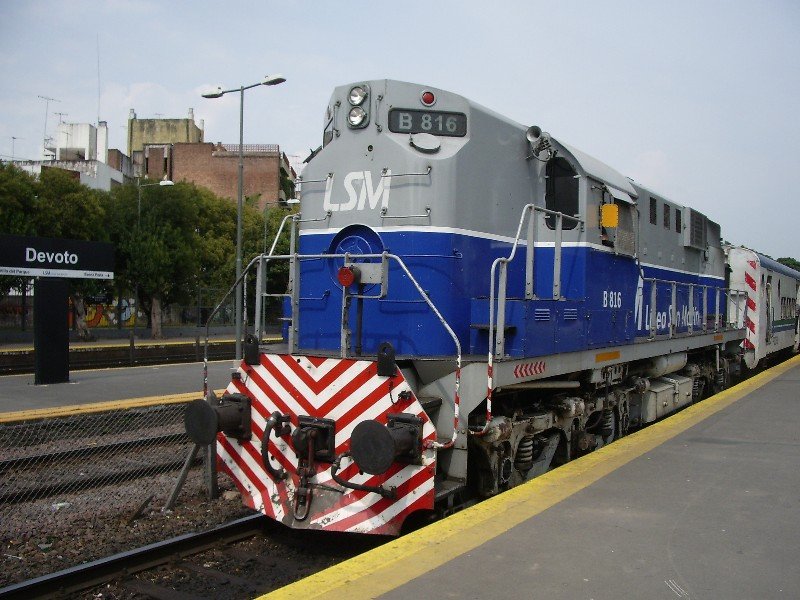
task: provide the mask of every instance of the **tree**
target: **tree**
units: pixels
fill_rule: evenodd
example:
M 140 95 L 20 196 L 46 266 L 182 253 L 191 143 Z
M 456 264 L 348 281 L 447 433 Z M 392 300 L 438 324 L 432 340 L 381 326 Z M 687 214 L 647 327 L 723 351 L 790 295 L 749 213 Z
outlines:
M 0 232 L 15 235 L 35 235 L 34 219 L 37 199 L 37 182 L 32 176 L 10 164 L 0 162 Z M 0 297 L 7 295 L 10 289 L 15 288 L 20 289 L 27 284 L 28 278 L 5 276 L 0 276 Z
M 116 189 L 112 195 L 112 214 L 111 235 L 118 248 L 118 264 L 120 278 L 132 289 L 138 289 L 142 304 L 149 309 L 149 322 L 153 339 L 163 337 L 161 325 L 163 305 L 175 302 L 187 302 L 196 281 L 198 208 L 196 186 L 180 183 L 169 187 L 154 186 L 137 189 L 136 185 L 127 185 Z

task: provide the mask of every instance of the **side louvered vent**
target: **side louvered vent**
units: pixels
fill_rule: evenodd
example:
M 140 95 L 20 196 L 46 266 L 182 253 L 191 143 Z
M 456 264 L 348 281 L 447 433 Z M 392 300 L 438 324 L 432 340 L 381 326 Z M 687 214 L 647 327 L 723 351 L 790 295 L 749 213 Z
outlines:
M 684 246 L 696 248 L 702 250 L 706 248 L 707 242 L 707 217 L 701 213 L 690 209 L 690 217 L 688 225 L 684 232 Z
M 564 312 L 564 320 L 566 321 L 577 320 L 578 316 L 578 309 L 571 308 L 573 309 L 565 309 Z
M 551 316 L 550 309 L 543 309 L 535 309 L 534 315 L 535 321 L 549 321 Z

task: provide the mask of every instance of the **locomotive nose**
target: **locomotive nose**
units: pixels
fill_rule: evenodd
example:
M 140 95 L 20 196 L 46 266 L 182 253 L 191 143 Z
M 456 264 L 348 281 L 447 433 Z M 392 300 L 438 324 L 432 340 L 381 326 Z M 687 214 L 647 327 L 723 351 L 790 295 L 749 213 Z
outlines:
M 422 444 L 422 421 L 412 414 L 389 415 L 388 427 L 374 420 L 366 420 L 358 424 L 352 432 L 350 455 L 361 471 L 373 475 L 379 475 L 385 473 L 395 461 L 411 464 L 421 464 Z

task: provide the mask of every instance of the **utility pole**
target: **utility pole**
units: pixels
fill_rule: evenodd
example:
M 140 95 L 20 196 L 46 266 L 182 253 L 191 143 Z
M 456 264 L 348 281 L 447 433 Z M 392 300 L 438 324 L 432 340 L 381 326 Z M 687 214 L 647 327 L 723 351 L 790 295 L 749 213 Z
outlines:
M 49 102 L 60 102 L 60 100 L 46 96 L 38 95 L 38 98 L 44 100 L 46 103 L 45 116 L 43 138 L 42 158 L 45 158 L 46 149 L 48 137 L 47 136 L 47 121 L 49 109 Z

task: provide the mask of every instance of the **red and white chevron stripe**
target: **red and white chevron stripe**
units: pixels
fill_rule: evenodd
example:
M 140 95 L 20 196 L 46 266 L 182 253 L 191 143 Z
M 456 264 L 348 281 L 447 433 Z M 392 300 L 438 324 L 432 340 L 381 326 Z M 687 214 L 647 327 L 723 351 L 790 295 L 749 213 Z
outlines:
M 758 263 L 753 260 L 748 260 L 744 275 L 745 283 L 747 287 L 747 311 L 743 321 L 746 328 L 745 335 L 742 345 L 745 349 L 755 349 L 758 342 L 758 330 L 759 316 L 757 308 L 758 291 L 757 286 L 758 276 Z
M 423 420 L 423 442 L 436 441 L 435 429 L 399 370 L 394 377 L 378 377 L 376 363 L 371 361 L 305 356 L 262 354 L 259 365 L 251 366 L 244 363 L 240 366 L 241 380 L 230 383 L 227 392 L 248 394 L 252 402 L 252 439 L 243 443 L 218 434 L 218 468 L 228 474 L 239 488 L 245 504 L 291 527 L 382 534 L 398 534 L 404 518 L 416 510 L 433 509 L 436 450 L 429 448 L 423 449 L 423 465 L 394 464 L 386 473 L 376 476 L 358 472 L 357 465 L 344 458 L 337 476 L 347 481 L 374 486 L 383 485 L 397 487 L 397 498 L 387 499 L 375 493 L 341 488 L 331 477 L 329 463 L 316 463 L 316 476 L 310 478 L 312 497 L 308 517 L 300 522 L 293 515 L 293 504 L 299 480 L 297 473 L 298 463 L 290 436 L 269 439 L 269 454 L 290 476 L 276 483 L 264 469 L 261 456 L 261 439 L 266 420 L 274 410 L 290 416 L 292 428 L 298 426 L 298 416 L 304 415 L 335 420 L 336 455 L 349 450 L 352 430 L 363 420 L 373 419 L 386 424 L 391 413 L 411 413 Z
M 515 377 L 519 379 L 520 378 L 530 377 L 535 375 L 539 375 L 545 372 L 546 368 L 546 361 L 537 361 L 539 362 L 525 363 L 520 364 L 515 367 L 513 372 Z

